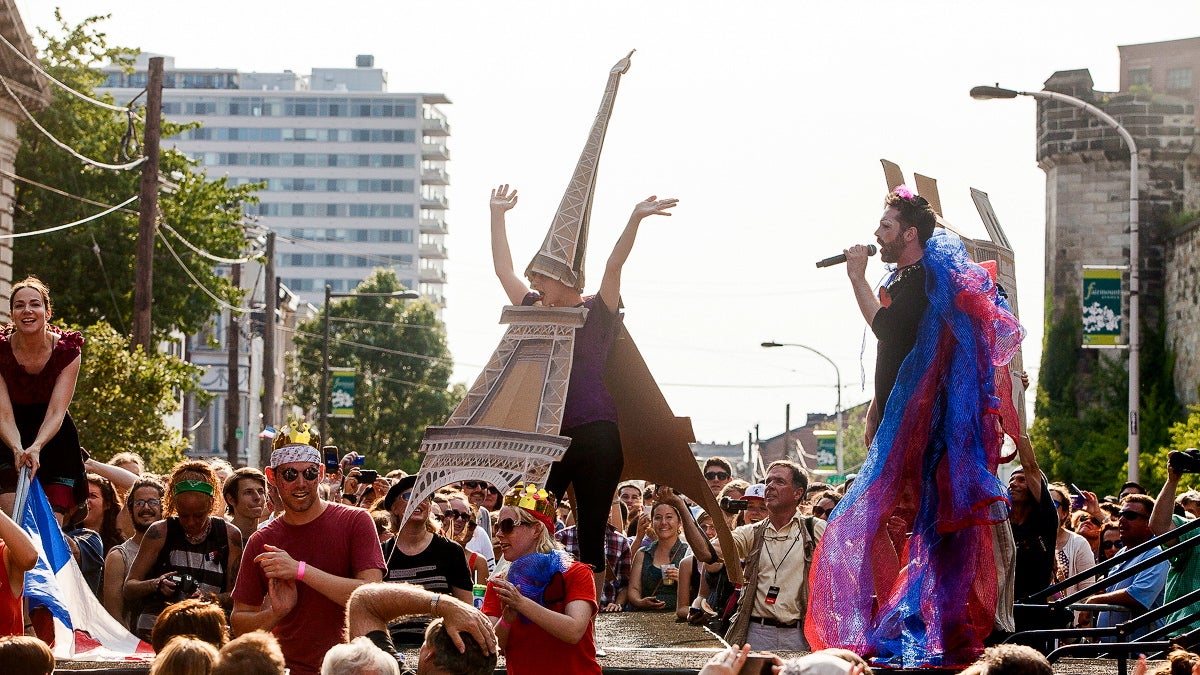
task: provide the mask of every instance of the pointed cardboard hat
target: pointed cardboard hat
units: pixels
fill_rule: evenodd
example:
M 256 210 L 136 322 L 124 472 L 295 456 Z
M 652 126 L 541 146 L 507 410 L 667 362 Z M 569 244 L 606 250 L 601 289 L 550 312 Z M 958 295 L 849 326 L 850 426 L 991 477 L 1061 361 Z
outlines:
M 542 246 L 525 271 L 527 277 L 536 272 L 555 279 L 579 291 L 584 289 L 584 265 L 589 223 L 598 163 L 620 78 L 630 67 L 631 52 L 612 67 L 600 107 L 583 151 Z

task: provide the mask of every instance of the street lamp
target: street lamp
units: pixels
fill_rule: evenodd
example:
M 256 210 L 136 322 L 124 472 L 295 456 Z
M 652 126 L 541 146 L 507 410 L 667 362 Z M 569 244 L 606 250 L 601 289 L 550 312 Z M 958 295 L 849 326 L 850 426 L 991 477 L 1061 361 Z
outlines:
M 330 285 L 326 283 L 324 298 L 324 328 L 320 397 L 320 433 L 323 441 L 327 441 L 329 437 L 327 428 L 329 407 L 328 396 L 329 361 L 330 327 L 330 299 L 335 298 L 362 297 L 380 297 L 406 299 L 416 299 L 420 297 L 418 293 L 411 291 L 399 291 L 376 293 L 360 292 L 333 293 Z
M 995 86 L 978 86 L 971 89 L 970 97 L 981 100 L 996 99 L 1011 99 L 1021 95 L 1041 100 L 1053 100 L 1082 109 L 1114 128 L 1127 145 L 1129 152 L 1130 171 L 1129 190 L 1129 268 L 1130 282 L 1129 319 L 1128 434 L 1128 480 L 1137 482 L 1139 473 L 1138 465 L 1140 450 L 1139 427 L 1140 393 L 1140 303 L 1138 191 L 1139 164 L 1137 147 L 1132 136 L 1118 121 L 1098 107 L 1076 97 L 1052 91 L 1025 92 L 1006 89 Z
M 804 349 L 815 354 L 825 360 L 834 367 L 836 376 L 837 398 L 835 411 L 836 415 L 836 470 L 839 475 L 843 475 L 843 418 L 841 396 L 841 383 L 840 370 L 834 361 L 818 350 L 803 344 L 789 343 L 780 343 L 773 341 L 761 342 L 762 348 L 793 347 Z

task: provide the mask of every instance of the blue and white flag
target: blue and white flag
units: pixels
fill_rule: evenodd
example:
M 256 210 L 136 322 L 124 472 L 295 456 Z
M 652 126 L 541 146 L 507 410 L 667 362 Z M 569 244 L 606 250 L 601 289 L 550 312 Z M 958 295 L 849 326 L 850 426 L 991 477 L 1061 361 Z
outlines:
M 54 655 L 58 659 L 77 659 L 95 661 L 143 659 L 154 655 L 150 646 L 133 635 L 118 621 L 110 615 L 89 588 L 56 520 L 51 507 L 38 481 L 29 481 L 27 468 L 22 473 L 18 488 L 17 510 L 21 515 L 20 525 L 31 537 L 39 553 L 37 566 L 26 573 L 24 591 L 30 607 L 46 607 L 52 615 L 55 631 Z M 23 508 L 20 497 L 27 490 Z

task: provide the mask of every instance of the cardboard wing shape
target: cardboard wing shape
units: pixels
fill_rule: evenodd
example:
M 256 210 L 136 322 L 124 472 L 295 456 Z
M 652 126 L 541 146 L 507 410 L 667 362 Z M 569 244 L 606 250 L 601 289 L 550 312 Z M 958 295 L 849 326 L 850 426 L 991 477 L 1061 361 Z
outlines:
M 628 331 L 622 326 L 608 359 L 604 381 L 618 408 L 618 421 L 624 458 L 623 479 L 641 479 L 672 487 L 693 500 L 707 512 L 715 516 L 713 520 L 725 559 L 733 563 L 726 565 L 727 575 L 736 584 L 742 583 L 742 571 L 736 560 L 736 547 L 717 503 L 693 455 L 689 444 L 695 441 L 690 418 L 675 416 Z

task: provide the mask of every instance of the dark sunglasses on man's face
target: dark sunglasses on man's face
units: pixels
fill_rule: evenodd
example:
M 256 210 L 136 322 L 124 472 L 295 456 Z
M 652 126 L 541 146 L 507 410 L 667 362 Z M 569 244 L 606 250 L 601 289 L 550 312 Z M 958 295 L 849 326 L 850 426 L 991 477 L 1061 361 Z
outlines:
M 1148 515 L 1132 510 L 1123 510 L 1119 512 L 1119 518 L 1124 518 L 1128 520 L 1149 519 Z
M 726 480 L 730 478 L 730 474 L 728 472 L 720 471 L 711 471 L 704 474 L 707 480 Z
M 463 481 L 462 486 L 467 489 L 482 489 L 486 487 L 486 482 L 480 481 Z
M 313 481 L 317 479 L 320 474 L 320 467 L 313 466 L 305 469 L 301 472 L 292 467 L 285 467 L 279 471 L 279 475 L 286 483 L 294 482 L 301 473 L 306 481 Z

